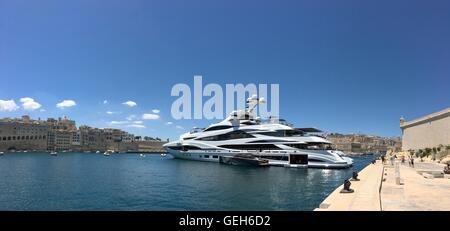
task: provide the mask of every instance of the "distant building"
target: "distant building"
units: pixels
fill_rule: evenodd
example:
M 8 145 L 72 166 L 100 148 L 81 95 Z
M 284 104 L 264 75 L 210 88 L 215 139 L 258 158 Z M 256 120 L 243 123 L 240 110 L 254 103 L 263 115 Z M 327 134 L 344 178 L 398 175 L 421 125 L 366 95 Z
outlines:
M 339 150 L 341 150 L 347 153 L 384 153 L 389 150 L 399 151 L 401 146 L 401 141 L 399 137 L 385 137 L 375 136 L 360 134 L 345 134 L 333 133 L 326 137 L 333 143 L 333 147 Z
M 81 145 L 81 134 L 79 130 L 75 131 L 72 131 L 71 144 L 72 145 L 77 146 Z
M 47 150 L 52 151 L 57 151 L 70 150 L 72 149 L 73 133 L 77 133 L 77 129 L 75 121 L 70 120 L 66 117 L 62 118 L 58 118 L 58 120 L 51 118 L 47 119 L 48 133 Z
M 70 150 L 71 148 L 72 131 L 62 130 L 57 130 L 55 133 L 55 145 L 54 150 L 57 151 Z
M 441 111 L 416 119 L 406 122 L 404 118 L 400 118 L 400 127 L 402 131 L 402 150 L 406 151 L 409 150 L 414 150 L 437 147 L 440 145 L 450 145 L 450 107 Z
M 56 119 L 50 118 L 46 120 L 33 120 L 28 116 L 24 116 L 20 118 L 8 118 L 0 119 L 0 151 L 10 151 L 14 150 L 19 151 L 25 150 L 30 151 L 86 151 L 91 152 L 111 150 L 123 152 L 128 151 L 152 152 L 163 151 L 162 145 L 166 142 L 161 142 L 158 138 L 146 137 L 146 141 L 142 141 L 140 137 L 135 137 L 134 135 L 119 129 L 109 128 L 102 129 L 85 126 L 76 127 L 76 122 L 65 117 Z
M 361 143 L 357 142 L 353 142 L 352 144 L 351 142 L 351 152 L 354 153 L 362 153 L 363 151 Z
M 45 121 L 37 120 L 31 120 L 29 116 L 24 116 L 21 118 L 9 119 L 11 118 L 0 119 L 0 151 L 17 150 L 17 151 L 24 150 L 30 150 L 45 151 L 47 148 L 48 131 L 48 127 Z
M 83 147 L 84 151 L 106 151 L 107 149 L 107 143 L 108 139 L 112 139 L 109 133 L 108 132 L 103 130 L 104 129 L 92 128 L 87 126 L 83 126 L 79 128 L 81 129 L 82 139 L 87 141 L 83 143 Z
M 135 140 L 135 136 L 132 134 L 126 133 L 128 132 L 123 132 L 122 134 L 122 138 L 121 138 L 123 142 L 134 142 Z

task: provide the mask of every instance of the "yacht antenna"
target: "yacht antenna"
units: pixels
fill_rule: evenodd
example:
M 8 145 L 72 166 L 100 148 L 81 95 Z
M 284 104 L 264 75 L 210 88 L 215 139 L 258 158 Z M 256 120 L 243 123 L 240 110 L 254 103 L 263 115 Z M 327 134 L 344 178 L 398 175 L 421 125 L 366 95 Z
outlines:
M 266 103 L 266 101 L 264 97 L 258 98 L 257 95 L 252 95 L 252 97 L 248 98 L 246 103 L 247 103 L 249 108 L 247 112 L 250 114 L 252 114 L 254 110 L 257 106 L 257 105 L 261 104 Z

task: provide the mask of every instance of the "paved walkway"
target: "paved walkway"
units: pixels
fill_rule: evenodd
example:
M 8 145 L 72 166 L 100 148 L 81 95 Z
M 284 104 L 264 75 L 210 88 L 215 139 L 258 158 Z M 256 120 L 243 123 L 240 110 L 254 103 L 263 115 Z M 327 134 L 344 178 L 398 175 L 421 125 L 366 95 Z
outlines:
M 446 211 L 450 211 L 450 179 L 440 178 L 428 179 L 423 177 L 420 173 L 425 172 L 437 173 L 442 171 L 445 166 L 433 163 L 416 163 L 414 169 L 405 164 L 400 164 L 399 168 L 400 172 L 400 186 L 396 181 L 394 166 L 386 165 L 383 166 L 380 162 L 368 166 L 359 173 L 359 177 L 362 181 L 352 181 L 351 187 L 356 192 L 348 194 L 343 194 L 339 192 L 343 187 L 342 185 L 327 197 L 315 211 L 414 211 L 438 211 L 442 210 Z
M 379 162 L 369 165 L 360 172 L 358 177 L 362 181 L 351 181 L 351 187 L 356 192 L 345 194 L 339 192 L 343 187 L 342 185 L 335 190 L 332 194 L 324 200 L 320 206 L 314 211 L 381 211 L 381 206 L 379 190 L 380 190 L 383 167 Z
M 444 166 L 431 163 L 416 163 L 414 168 L 412 168 L 407 165 L 400 165 L 400 171 L 401 185 L 396 184 L 395 179 L 394 168 L 387 166 L 384 171 L 388 175 L 383 176 L 387 179 L 382 186 L 381 192 L 382 210 L 387 211 L 415 211 L 450 210 L 450 180 L 442 178 L 426 179 L 416 171 L 442 171 L 443 167 Z

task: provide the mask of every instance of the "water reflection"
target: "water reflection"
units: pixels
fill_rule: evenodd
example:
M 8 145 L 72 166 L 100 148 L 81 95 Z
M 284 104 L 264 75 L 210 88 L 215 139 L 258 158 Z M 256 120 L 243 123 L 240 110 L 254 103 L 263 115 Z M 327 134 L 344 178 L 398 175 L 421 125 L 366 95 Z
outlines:
M 346 179 L 351 176 L 352 171 L 358 171 L 370 162 L 371 158 L 363 157 L 355 159 L 355 167 L 345 170 L 321 169 L 297 169 L 277 167 L 259 168 L 251 167 L 220 165 L 220 164 L 163 158 L 159 155 L 148 155 L 144 158 L 130 154 L 105 157 L 100 154 L 66 153 L 54 157 L 47 154 L 26 153 L 28 154 L 8 154 L 1 157 L 0 164 L 0 187 L 3 191 L 0 195 L 0 210 L 311 210 L 317 207 L 323 199 Z

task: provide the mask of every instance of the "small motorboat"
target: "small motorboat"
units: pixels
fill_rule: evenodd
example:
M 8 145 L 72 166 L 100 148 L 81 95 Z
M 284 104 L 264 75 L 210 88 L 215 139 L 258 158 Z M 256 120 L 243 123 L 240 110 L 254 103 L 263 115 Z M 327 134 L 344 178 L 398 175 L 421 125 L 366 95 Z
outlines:
M 168 154 L 165 153 L 161 153 L 161 156 L 164 157 Z
M 99 152 L 101 151 L 96 151 L 97 154 L 101 153 Z
M 103 155 L 105 156 L 109 156 L 113 153 L 115 152 L 111 150 L 107 150 L 106 153 L 105 151 Z
M 0 156 L 5 154 L 4 153 L 4 152 L 0 152 Z
M 145 155 L 141 153 L 141 154 L 138 155 L 141 157 L 145 157 Z
M 233 156 L 220 156 L 219 161 L 219 162 L 223 164 L 236 165 L 257 166 L 269 166 L 269 161 L 266 159 L 262 159 L 255 156 L 249 153 L 243 153 L 241 154 L 237 154 Z
M 58 153 L 55 151 L 54 151 L 50 153 L 50 155 L 55 156 L 57 156 Z

